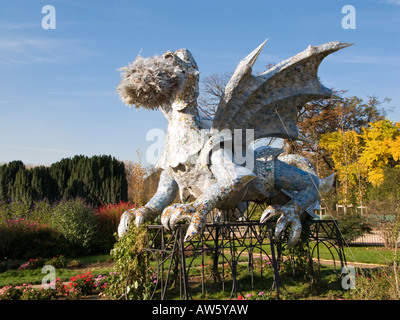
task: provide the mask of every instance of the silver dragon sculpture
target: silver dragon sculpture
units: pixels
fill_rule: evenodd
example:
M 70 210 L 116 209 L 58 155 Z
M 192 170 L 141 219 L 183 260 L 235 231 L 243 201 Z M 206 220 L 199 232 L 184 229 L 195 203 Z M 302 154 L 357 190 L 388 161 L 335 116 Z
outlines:
M 335 41 L 317 46 L 310 46 L 305 50 L 258 75 L 252 75 L 252 68 L 266 41 L 239 63 L 225 89 L 213 119 L 203 118 L 199 112 L 197 100 L 199 93 L 199 71 L 192 54 L 186 49 L 165 52 L 162 56 L 144 58 L 139 55 L 134 62 L 121 69 L 121 82 L 117 89 L 121 99 L 125 104 L 152 110 L 160 110 L 168 120 L 164 152 L 156 166 L 162 169 L 157 191 L 147 204 L 142 207 L 128 210 L 122 215 L 118 229 L 119 237 L 123 236 L 134 219 L 136 226 L 159 219 L 166 229 L 174 229 L 177 224 L 184 220 L 189 222 L 184 241 L 189 241 L 201 232 L 207 221 L 207 215 L 214 210 L 221 212 L 237 208 L 250 201 L 260 202 L 267 201 L 281 191 L 288 195 L 287 202 L 269 205 L 261 215 L 260 222 L 265 222 L 274 216 L 279 216 L 275 229 L 275 237 L 280 238 L 286 228 L 291 227 L 287 247 L 295 246 L 300 236 L 302 228 L 301 216 L 305 213 L 313 214 L 313 210 L 319 203 L 321 195 L 331 191 L 334 175 L 322 179 L 318 177 L 315 169 L 307 159 L 297 154 L 286 154 L 279 148 L 251 142 L 273 137 L 295 140 L 305 138 L 298 132 L 297 115 L 300 107 L 312 100 L 332 97 L 332 91 L 321 84 L 317 75 L 319 65 L 326 56 L 351 44 Z M 179 193 L 181 203 L 172 203 Z

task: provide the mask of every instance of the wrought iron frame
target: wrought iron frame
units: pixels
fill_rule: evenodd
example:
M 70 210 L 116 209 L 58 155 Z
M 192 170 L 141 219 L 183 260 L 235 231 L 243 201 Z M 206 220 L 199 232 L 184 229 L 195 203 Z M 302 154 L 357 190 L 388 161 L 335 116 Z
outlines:
M 192 299 L 189 281 L 189 275 L 192 269 L 199 269 L 199 276 L 201 283 L 201 291 L 204 296 L 206 289 L 206 283 L 211 279 L 220 283 L 222 292 L 231 289 L 229 298 L 236 298 L 240 292 L 238 285 L 237 272 L 238 263 L 243 263 L 243 256 L 247 256 L 247 265 L 246 270 L 250 273 L 251 288 L 254 288 L 254 275 L 255 259 L 266 260 L 268 264 L 272 266 L 273 270 L 272 285 L 269 292 L 276 291 L 276 295 L 279 300 L 281 287 L 279 271 L 279 258 L 283 247 L 274 240 L 273 233 L 275 222 L 260 223 L 251 219 L 256 209 L 265 209 L 265 204 L 257 203 L 253 206 L 248 208 L 244 221 L 229 222 L 230 213 L 226 212 L 224 221 L 216 223 L 207 223 L 200 235 L 188 242 L 183 241 L 188 224 L 179 224 L 175 230 L 167 232 L 162 225 L 147 225 L 147 248 L 143 249 L 147 257 L 147 263 L 149 267 L 152 260 L 156 267 L 156 277 L 154 281 L 151 299 L 163 300 L 168 299 L 167 290 L 173 288 L 177 289 L 178 285 L 180 299 Z M 320 262 L 320 245 L 325 246 L 331 254 L 334 262 L 334 271 L 336 268 L 336 261 L 335 254 L 339 258 L 342 268 L 346 262 L 341 235 L 335 220 L 307 220 L 311 231 L 310 236 L 309 258 Z M 211 273 L 207 274 L 204 262 L 207 255 L 212 257 Z M 194 260 L 201 256 L 201 266 L 195 266 Z M 263 268 L 260 268 L 260 277 L 263 278 Z M 268 253 L 266 250 L 266 246 L 270 248 Z
M 309 248 L 310 252 L 310 257 L 314 257 L 316 249 L 316 258 L 319 263 L 320 261 L 320 253 L 319 249 L 321 245 L 327 248 L 332 257 L 331 261 L 333 261 L 334 265 L 334 270 L 336 270 L 336 262 L 335 253 L 339 258 L 341 266 L 340 271 L 347 264 L 345 255 L 344 250 L 344 242 L 340 230 L 336 221 L 334 220 L 313 220 L 309 222 L 311 226 L 311 230 L 310 239 L 314 245 L 312 248 Z

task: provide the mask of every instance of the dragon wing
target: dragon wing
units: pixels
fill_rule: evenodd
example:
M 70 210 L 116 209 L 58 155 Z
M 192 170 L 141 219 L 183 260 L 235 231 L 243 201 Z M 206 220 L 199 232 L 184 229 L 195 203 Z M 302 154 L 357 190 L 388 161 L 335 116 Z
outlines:
M 302 52 L 276 65 L 272 68 L 256 76 L 252 75 L 252 68 L 267 40 L 240 62 L 226 87 L 224 95 L 220 102 L 211 127 L 211 133 L 215 133 L 225 129 L 230 129 L 232 133 L 234 129 L 254 129 L 254 139 L 269 137 L 289 138 L 294 140 L 298 138 L 297 115 L 300 107 L 311 100 L 331 97 L 332 91 L 321 84 L 317 75 L 319 65 L 326 56 L 351 44 L 336 41 L 317 46 L 310 46 Z

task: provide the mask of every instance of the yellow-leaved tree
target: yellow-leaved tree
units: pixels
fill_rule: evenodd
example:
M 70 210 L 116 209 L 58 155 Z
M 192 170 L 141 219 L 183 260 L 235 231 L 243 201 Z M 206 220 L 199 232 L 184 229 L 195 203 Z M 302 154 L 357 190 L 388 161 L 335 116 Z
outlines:
M 356 201 L 362 204 L 362 199 L 366 186 L 365 182 L 367 173 L 367 167 L 360 161 L 360 157 L 362 150 L 363 138 L 355 131 L 344 131 L 340 129 L 338 131 L 322 135 L 319 145 L 330 153 L 333 161 L 336 173 L 336 177 L 339 182 L 338 190 L 342 204 L 347 205 L 349 201 L 353 202 Z
M 399 166 L 400 162 L 400 122 L 394 123 L 386 119 L 384 120 L 371 123 L 369 127 L 363 129 L 362 140 L 363 138 L 363 151 L 360 157 L 360 161 L 368 168 L 368 181 L 374 186 L 380 185 L 384 179 L 384 168 Z
M 338 192 L 344 205 L 350 199 L 355 200 L 362 204 L 363 194 L 369 182 L 373 186 L 379 186 L 384 180 L 384 168 L 400 167 L 400 122 L 394 123 L 387 119 L 369 123 L 369 127 L 363 127 L 360 134 L 355 131 L 348 130 L 348 131 L 339 130 L 331 133 L 323 134 L 318 145 L 329 152 L 334 163 L 337 179 L 339 181 Z

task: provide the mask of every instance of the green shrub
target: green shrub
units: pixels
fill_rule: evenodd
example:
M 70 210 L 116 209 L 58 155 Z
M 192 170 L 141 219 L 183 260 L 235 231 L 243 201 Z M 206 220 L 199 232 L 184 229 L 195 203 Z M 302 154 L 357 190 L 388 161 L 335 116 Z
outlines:
M 44 223 L 49 224 L 53 209 L 53 205 L 48 202 L 49 201 L 43 200 L 39 201 L 33 202 L 31 206 L 30 217 L 38 219 Z
M 31 208 L 31 202 L 26 200 L 19 200 L 21 201 L 3 202 L 1 203 L 0 208 L 0 220 L 3 221 L 24 218 L 26 218 L 30 216 Z
M 21 290 L 18 289 L 18 288 L 11 286 L 6 286 L 0 289 L 0 300 L 19 300 L 22 294 Z
M 348 243 L 362 236 L 363 234 L 371 232 L 372 228 L 366 221 L 361 214 L 357 213 L 345 213 L 337 216 L 337 220 L 340 231 L 344 238 Z
M 60 237 L 49 225 L 49 217 L 51 216 L 52 206 L 46 201 L 30 202 L 32 201 L 26 200 L 15 201 L 6 203 L 4 202 L 0 204 L 0 256 L 10 258 L 33 258 L 39 256 L 52 256 L 63 250 L 63 246 L 60 242 Z
M 53 205 L 46 201 L 38 201 L 29 203 L 29 201 L 20 201 L 0 204 L 0 257 L 4 257 L 18 259 L 24 259 L 40 257 L 47 258 L 53 257 L 60 254 L 69 256 L 82 255 L 93 253 L 104 252 L 110 250 L 109 237 L 102 236 L 102 229 L 100 228 L 98 214 L 93 208 L 85 204 L 84 200 L 79 199 L 75 200 L 65 200 Z
M 12 259 L 5 259 L 0 261 L 0 273 L 1 273 L 8 270 L 12 269 L 16 269 L 20 266 L 20 262 L 18 260 Z
M 346 298 L 356 300 L 400 300 L 400 293 L 398 285 L 396 282 L 396 276 L 394 266 L 388 266 L 377 269 L 366 270 L 368 269 L 358 269 L 355 280 L 355 289 L 348 291 L 345 296 Z M 400 278 L 400 273 L 397 269 L 397 278 Z
M 64 268 L 69 266 L 71 262 L 71 259 L 69 259 L 62 255 L 58 255 L 44 262 L 44 265 L 50 265 L 56 268 Z
M 0 221 L 0 256 L 10 259 L 27 258 L 32 258 L 40 256 L 52 256 L 64 250 L 63 239 L 59 237 L 59 235 L 47 225 L 43 224 L 37 219 L 16 218 Z
M 95 216 L 93 208 L 85 204 L 84 200 L 78 199 L 76 200 L 63 201 L 54 207 L 52 215 L 50 219 L 52 228 L 62 235 L 62 236 L 69 245 L 69 255 L 71 256 L 91 254 L 100 252 L 103 247 L 98 221 Z
M 126 292 L 130 300 L 145 300 L 150 298 L 149 276 L 151 272 L 147 267 L 145 254 L 142 254 L 142 250 L 146 245 L 146 231 L 145 227 L 136 228 L 132 223 L 129 230 L 129 231 L 125 236 L 121 238 L 115 243 L 114 248 L 111 252 L 115 262 L 114 267 L 115 272 L 110 277 L 104 292 L 107 297 L 113 299 L 120 299 Z

